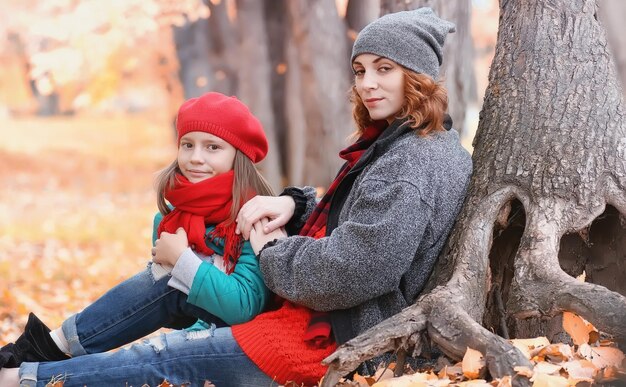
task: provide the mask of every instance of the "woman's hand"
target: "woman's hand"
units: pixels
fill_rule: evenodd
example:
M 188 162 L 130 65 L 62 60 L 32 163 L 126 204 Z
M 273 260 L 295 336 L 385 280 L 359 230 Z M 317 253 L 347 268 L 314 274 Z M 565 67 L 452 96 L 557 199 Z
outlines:
M 282 239 L 288 237 L 287 233 L 285 232 L 283 228 L 278 228 L 267 233 L 263 230 L 268 227 L 269 221 L 265 218 L 260 221 L 255 223 L 252 227 L 250 231 L 250 243 L 254 253 L 258 255 L 259 252 L 267 243 L 276 239 Z
M 160 264 L 174 266 L 184 251 L 188 246 L 188 241 L 186 231 L 180 226 L 174 234 L 163 231 L 160 235 L 160 238 L 156 240 L 155 245 L 152 249 L 153 261 Z
M 236 233 L 242 235 L 244 239 L 249 239 L 251 230 L 261 219 L 267 218 L 269 221 L 263 224 L 265 233 L 270 233 L 288 223 L 294 213 L 295 207 L 295 203 L 292 197 L 286 195 L 277 197 L 269 196 L 256 196 L 243 205 L 238 214 L 236 221 L 237 222 Z

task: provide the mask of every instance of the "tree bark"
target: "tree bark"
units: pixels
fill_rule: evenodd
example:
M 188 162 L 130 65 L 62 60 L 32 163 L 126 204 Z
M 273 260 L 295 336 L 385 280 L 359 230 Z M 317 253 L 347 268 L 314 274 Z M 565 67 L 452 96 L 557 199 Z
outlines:
M 344 22 L 339 18 L 334 0 L 294 0 L 288 1 L 289 19 L 291 37 L 298 49 L 295 53 L 298 62 L 289 66 L 291 72 L 296 65 L 300 82 L 300 107 L 292 107 L 292 112 L 301 109 L 303 116 L 301 120 L 297 117 L 290 117 L 290 122 L 299 125 L 298 121 L 303 121 L 306 138 L 303 155 L 294 154 L 293 157 L 304 157 L 302 177 L 308 185 L 327 186 L 332 180 L 341 163 L 337 157 L 328 157 L 337 154 L 346 144 L 346 139 L 353 128 L 348 101 L 349 80 L 349 56 L 346 35 L 347 31 Z M 298 176 L 300 172 L 291 170 L 290 175 Z M 297 101 L 287 101 L 295 106 Z
M 260 165 L 263 174 L 276 192 L 282 190 L 282 173 L 279 161 L 280 157 L 279 149 L 276 137 L 274 113 L 272 103 L 271 72 L 272 72 L 269 54 L 263 2 L 256 0 L 237 0 L 238 20 L 237 25 L 239 29 L 241 54 L 239 72 L 239 96 L 263 125 L 269 145 L 268 155 Z
M 380 7 L 380 0 L 348 0 L 346 11 L 346 16 L 345 16 L 348 28 L 355 33 L 354 36 L 369 23 L 379 17 Z
M 531 2 L 503 0 L 500 5 L 500 22 L 496 51 L 474 147 L 474 171 L 464 207 L 427 289 L 414 305 L 341 347 L 324 362 L 331 364 L 326 379 L 330 383 L 341 374 L 353 369 L 363 360 L 391 348 L 411 347 L 423 330 L 449 356 L 459 360 L 468 346 L 485 354 L 491 376 L 516 375 L 512 367 L 529 363 L 509 342 L 481 325 L 491 291 L 498 288 L 509 319 L 541 318 L 559 315 L 564 311 L 575 312 L 591 322 L 601 331 L 613 336 L 620 345 L 626 344 L 626 298 L 615 290 L 596 284 L 578 281 L 561 268 L 559 254 L 564 235 L 576 232 L 586 237 L 590 225 L 610 205 L 623 215 L 626 210 L 626 133 L 622 95 L 603 31 L 595 16 L 595 2 L 591 0 L 547 0 Z M 520 211 L 524 212 L 523 232 L 517 231 L 519 247 L 510 259 L 489 253 L 495 236 L 502 237 L 510 224 L 519 225 Z M 623 252 L 615 252 L 611 259 L 620 268 L 624 262 Z M 509 265 L 508 275 L 493 275 L 503 265 Z M 377 346 L 368 345 L 366 336 L 378 335 Z M 528 384 L 528 380 L 518 376 L 513 384 Z M 613 232 L 624 234 L 620 224 Z M 418 322 L 407 329 L 406 321 Z
M 398 11 L 411 10 L 421 7 L 431 7 L 439 17 L 455 23 L 456 27 L 456 33 L 449 35 L 446 40 L 444 47 L 444 61 L 440 70 L 440 77 L 444 79 L 449 101 L 449 113 L 453 120 L 455 129 L 462 133 L 466 130 L 465 125 L 466 110 L 468 105 L 476 102 L 477 97 L 476 82 L 474 71 L 474 52 L 471 31 L 471 0 L 446 1 L 442 0 L 381 0 L 381 15 Z
M 598 12 L 599 18 L 606 30 L 609 46 L 614 57 L 617 71 L 624 92 L 626 89 L 626 30 L 623 24 L 624 18 L 626 15 L 626 3 L 622 0 L 598 0 Z

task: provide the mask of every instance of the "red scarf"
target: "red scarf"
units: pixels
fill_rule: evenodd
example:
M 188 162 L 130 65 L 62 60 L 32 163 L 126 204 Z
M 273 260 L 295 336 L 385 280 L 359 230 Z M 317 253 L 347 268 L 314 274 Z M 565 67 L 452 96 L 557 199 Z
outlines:
M 340 152 L 339 156 L 347 161 L 346 162 L 330 186 L 328 190 L 313 211 L 300 231 L 299 235 L 312 237 L 318 239 L 326 236 L 326 226 L 330 204 L 333 195 L 340 183 L 343 179 L 359 160 L 363 154 L 378 138 L 387 126 L 387 122 L 380 121 L 366 128 L 361 136 L 357 141 Z M 307 328 L 304 338 L 306 342 L 316 347 L 321 348 L 329 344 L 332 340 L 330 335 L 331 331 L 331 326 L 328 313 L 312 311 L 312 315 Z
M 232 272 L 241 253 L 242 241 L 241 237 L 235 234 L 236 224 L 230 218 L 230 212 L 232 204 L 232 189 L 234 177 L 234 172 L 230 171 L 196 183 L 192 183 L 182 175 L 177 174 L 175 186 L 170 189 L 166 189 L 164 196 L 174 207 L 173 211 L 165 216 L 158 227 L 158 236 L 164 231 L 174 234 L 180 226 L 186 231 L 190 247 L 195 251 L 208 256 L 216 253 L 209 247 L 207 243 L 217 238 L 224 239 L 224 251 L 223 258 L 228 275 Z M 215 225 L 215 229 L 209 234 L 205 236 L 207 225 Z

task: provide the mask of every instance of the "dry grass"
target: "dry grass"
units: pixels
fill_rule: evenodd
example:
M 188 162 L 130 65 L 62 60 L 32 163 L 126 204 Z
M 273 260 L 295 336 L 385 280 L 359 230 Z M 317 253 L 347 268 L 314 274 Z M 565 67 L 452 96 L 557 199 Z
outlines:
M 0 120 L 0 177 L 3 183 L 0 195 L 0 344 L 14 340 L 25 321 L 28 312 L 33 311 L 51 326 L 56 326 L 71 314 L 79 310 L 111 286 L 141 269 L 145 264 L 149 255 L 152 219 L 156 209 L 153 181 L 155 172 L 166 165 L 175 155 L 172 130 L 165 119 L 155 115 L 114 117 L 66 117 L 49 119 L 35 118 Z

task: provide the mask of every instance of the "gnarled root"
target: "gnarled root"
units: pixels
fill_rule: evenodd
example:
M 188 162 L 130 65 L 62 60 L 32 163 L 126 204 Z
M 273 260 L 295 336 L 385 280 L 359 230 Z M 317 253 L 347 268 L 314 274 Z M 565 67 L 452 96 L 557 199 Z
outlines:
M 560 214 L 567 213 L 557 200 L 549 200 L 529 209 L 528 227 L 522 239 L 515 261 L 515 275 L 507 308 L 509 313 L 519 318 L 534 316 L 554 316 L 565 311 L 577 313 L 595 325 L 601 331 L 611 335 L 622 345 L 626 344 L 626 297 L 599 285 L 578 281 L 561 270 L 558 259 L 559 242 L 563 231 L 568 225 Z M 558 225 L 555 227 L 547 227 L 548 223 Z
M 322 387 L 334 386 L 342 376 L 356 369 L 360 363 L 373 357 L 398 348 L 407 348 L 416 344 L 409 339 L 418 335 L 414 335 L 425 329 L 425 315 L 419 305 L 413 305 L 342 345 L 331 355 L 324 359 L 323 363 L 328 364 L 329 368 L 322 383 Z

